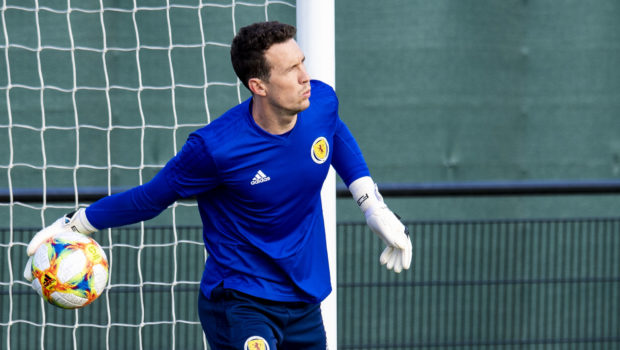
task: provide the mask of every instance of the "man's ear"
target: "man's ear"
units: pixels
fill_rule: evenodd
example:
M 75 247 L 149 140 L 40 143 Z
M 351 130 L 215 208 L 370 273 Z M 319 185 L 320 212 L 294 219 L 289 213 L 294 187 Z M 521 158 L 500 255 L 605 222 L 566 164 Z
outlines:
M 252 78 L 248 80 L 248 85 L 249 87 L 251 92 L 256 95 L 262 96 L 266 96 L 266 87 L 264 83 L 261 79 L 257 78 Z

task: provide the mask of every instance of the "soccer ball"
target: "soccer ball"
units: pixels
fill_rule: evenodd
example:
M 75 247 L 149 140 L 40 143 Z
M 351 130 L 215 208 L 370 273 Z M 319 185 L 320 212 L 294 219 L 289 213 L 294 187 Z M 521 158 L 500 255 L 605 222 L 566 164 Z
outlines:
M 31 260 L 32 286 L 40 296 L 53 305 L 68 309 L 80 308 L 89 304 L 97 298 L 103 291 L 108 281 L 108 262 L 104 251 L 95 240 L 88 236 L 71 231 L 58 234 L 48 240 L 37 249 Z

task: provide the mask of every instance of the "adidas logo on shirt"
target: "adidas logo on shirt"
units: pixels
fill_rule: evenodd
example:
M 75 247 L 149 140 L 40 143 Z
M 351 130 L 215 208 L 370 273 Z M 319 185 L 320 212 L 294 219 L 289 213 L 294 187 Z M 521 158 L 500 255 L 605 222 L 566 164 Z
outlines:
M 254 177 L 251 182 L 251 185 L 254 185 L 269 181 L 270 181 L 270 177 L 265 175 L 261 170 L 258 170 L 258 171 Z

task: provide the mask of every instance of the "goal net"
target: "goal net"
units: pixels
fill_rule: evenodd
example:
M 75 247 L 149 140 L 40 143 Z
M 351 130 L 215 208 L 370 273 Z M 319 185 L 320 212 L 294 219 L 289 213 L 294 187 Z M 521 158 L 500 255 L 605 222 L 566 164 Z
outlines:
M 207 348 L 196 313 L 197 293 L 205 256 L 198 214 L 192 202 L 180 202 L 152 221 L 135 226 L 102 231 L 93 236 L 106 250 L 111 267 L 108 287 L 102 296 L 86 308 L 72 311 L 58 309 L 43 302 L 21 276 L 26 258 L 25 247 L 33 234 L 65 213 L 87 204 L 93 193 L 110 193 L 148 181 L 181 146 L 190 132 L 207 123 L 249 95 L 236 79 L 229 60 L 229 44 L 237 29 L 253 22 L 267 20 L 295 23 L 295 1 L 245 0 L 156 0 L 42 1 L 4 0 L 0 15 L 0 217 L 0 289 L 0 349 L 119 348 L 165 349 Z

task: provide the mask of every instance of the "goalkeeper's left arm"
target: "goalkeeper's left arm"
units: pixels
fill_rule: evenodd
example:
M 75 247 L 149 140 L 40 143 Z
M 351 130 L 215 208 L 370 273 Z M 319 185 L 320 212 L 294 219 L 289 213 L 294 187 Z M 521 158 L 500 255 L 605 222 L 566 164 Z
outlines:
M 407 229 L 396 215 L 388 208 L 371 177 L 360 149 L 347 127 L 342 121 L 338 120 L 338 125 L 334 138 L 334 151 L 332 164 L 347 186 L 364 214 L 367 222 L 372 231 L 380 237 L 385 243 L 386 247 L 380 257 L 380 262 L 388 268 L 398 273 L 405 269 L 409 269 L 412 257 L 412 246 Z

